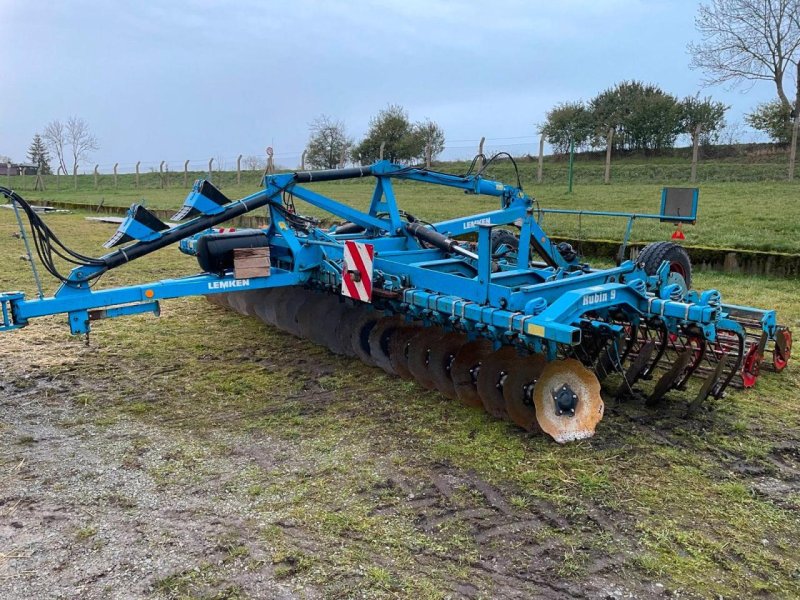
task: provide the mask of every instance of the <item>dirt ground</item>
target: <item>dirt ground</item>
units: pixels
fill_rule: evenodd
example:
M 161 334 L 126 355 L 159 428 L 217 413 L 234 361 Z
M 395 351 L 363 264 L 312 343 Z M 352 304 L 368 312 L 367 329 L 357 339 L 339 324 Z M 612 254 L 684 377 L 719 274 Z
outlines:
M 608 398 L 606 415 L 593 439 L 563 447 L 364 365 L 197 298 L 164 303 L 160 319 L 143 316 L 96 323 L 89 345 L 69 336 L 64 318 L 48 318 L 0 337 L 0 598 L 795 598 L 800 596 L 800 377 L 795 365 L 779 376 L 767 372 L 754 391 L 736 392 L 685 420 L 686 399 L 672 398 L 657 410 Z M 719 286 L 730 300 L 779 307 L 787 323 L 797 327 L 796 281 L 741 278 L 698 273 L 699 287 Z M 175 258 L 142 261 L 142 268 L 109 277 L 109 283 L 170 274 Z M 22 260 L 0 275 L 3 288 L 22 278 Z M 17 244 L 0 230 L 0 249 L 6 257 L 18 254 Z

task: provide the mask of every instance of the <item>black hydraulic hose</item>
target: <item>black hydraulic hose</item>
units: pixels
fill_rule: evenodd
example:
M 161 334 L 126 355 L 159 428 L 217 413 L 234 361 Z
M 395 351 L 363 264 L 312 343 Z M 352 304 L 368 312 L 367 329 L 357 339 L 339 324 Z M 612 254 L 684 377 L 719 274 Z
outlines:
M 219 224 L 266 205 L 270 202 L 274 196 L 265 196 L 243 201 L 232 205 L 220 214 L 200 217 L 181 226 L 164 231 L 159 238 L 149 241 L 142 241 L 103 256 L 99 260 L 103 261 L 109 269 L 117 267 L 130 261 L 148 254 Z
M 294 173 L 294 181 L 298 183 L 304 183 L 350 179 L 363 177 L 372 175 L 372 168 L 369 166 L 365 167 L 357 167 L 342 169 L 335 169 L 315 171 L 302 171 Z

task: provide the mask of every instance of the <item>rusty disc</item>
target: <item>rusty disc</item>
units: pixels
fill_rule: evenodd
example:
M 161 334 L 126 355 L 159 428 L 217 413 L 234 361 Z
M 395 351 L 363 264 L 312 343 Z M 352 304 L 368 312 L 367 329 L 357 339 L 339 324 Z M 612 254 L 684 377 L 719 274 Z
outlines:
M 692 358 L 692 350 L 683 350 L 677 357 L 675 361 L 669 369 L 662 375 L 646 402 L 648 406 L 654 405 L 661 401 L 667 392 L 674 388 L 681 379 Z
M 408 361 L 408 369 L 419 384 L 428 389 L 436 389 L 435 384 L 428 371 L 428 364 L 430 352 L 432 348 L 444 334 L 440 327 L 433 326 L 431 327 L 423 327 L 420 332 L 409 340 L 407 351 Z
M 408 380 L 413 380 L 414 378 L 408 367 L 408 345 L 411 339 L 420 332 L 420 327 L 410 325 L 396 328 L 390 337 L 388 345 L 388 354 L 392 368 L 397 375 L 403 379 Z
M 533 354 L 516 361 L 512 370 L 507 376 L 503 386 L 503 394 L 507 414 L 514 423 L 526 431 L 535 431 L 539 429 L 536 416 L 536 411 L 533 399 L 533 392 L 536 383 L 547 364 L 545 357 L 540 354 Z
M 369 336 L 373 328 L 381 317 L 379 313 L 375 311 L 366 309 L 360 309 L 358 318 L 353 321 L 350 334 L 352 347 L 355 354 L 361 361 L 370 366 L 377 366 L 370 353 Z
M 515 346 L 503 346 L 486 357 L 481 363 L 477 379 L 477 390 L 486 412 L 499 419 L 508 419 L 505 406 L 505 400 L 503 396 L 503 383 L 519 358 Z
M 543 370 L 534 389 L 534 401 L 538 425 L 546 433 L 559 443 L 588 438 L 594 435 L 597 423 L 603 418 L 604 405 L 601 395 L 600 383 L 594 374 L 575 359 L 551 361 Z M 563 391 L 573 396 L 574 412 L 561 412 L 556 399 Z
M 370 350 L 370 355 L 376 365 L 388 373 L 393 375 L 396 374 L 389 357 L 389 342 L 395 330 L 403 324 L 403 318 L 398 315 L 380 318 L 369 333 L 368 342 Z
M 453 381 L 451 377 L 451 367 L 456 354 L 467 341 L 466 334 L 453 332 L 443 335 L 431 349 L 428 362 L 428 373 L 438 391 L 447 398 L 455 400 L 457 397 Z
M 479 338 L 462 346 L 455 355 L 451 368 L 451 378 L 457 398 L 465 405 L 483 409 L 483 404 L 477 389 L 477 378 L 482 361 L 493 352 L 493 345 L 491 341 L 485 338 Z

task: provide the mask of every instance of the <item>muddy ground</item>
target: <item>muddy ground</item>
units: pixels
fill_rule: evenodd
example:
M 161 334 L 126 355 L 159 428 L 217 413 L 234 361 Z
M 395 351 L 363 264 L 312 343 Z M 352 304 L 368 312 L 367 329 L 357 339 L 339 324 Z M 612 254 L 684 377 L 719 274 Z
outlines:
M 97 323 L 89 345 L 68 336 L 64 319 L 48 318 L 0 338 L 0 598 L 794 598 L 800 596 L 800 377 L 795 366 L 780 376 L 765 373 L 756 391 L 734 393 L 685 420 L 686 399 L 674 397 L 657 410 L 608 398 L 606 415 L 593 439 L 562 447 L 366 366 L 197 298 L 165 302 L 161 318 L 139 317 Z M 776 305 L 793 326 L 800 315 L 793 282 L 700 274 L 698 286 L 718 285 L 731 300 Z M 154 277 L 170 272 L 171 262 L 146 262 L 146 275 Z M 22 276 L 19 265 L 0 276 L 4 288 Z

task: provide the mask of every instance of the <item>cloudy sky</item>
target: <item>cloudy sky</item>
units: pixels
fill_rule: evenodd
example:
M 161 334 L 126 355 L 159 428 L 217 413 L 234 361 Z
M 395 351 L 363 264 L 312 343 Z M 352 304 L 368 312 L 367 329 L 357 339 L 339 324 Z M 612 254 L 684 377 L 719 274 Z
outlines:
M 697 37 L 694 27 L 696 0 L 509 0 L 448 2 L 443 0 L 311 0 L 214 2 L 207 0 L 171 0 L 128 2 L 93 0 L 0 0 L 0 153 L 21 161 L 34 133 L 51 120 L 76 115 L 88 120 L 102 147 L 91 158 L 105 170 L 118 161 L 124 170 L 137 160 L 156 166 L 161 159 L 181 169 L 183 160 L 206 161 L 213 156 L 230 164 L 238 154 L 263 154 L 266 145 L 274 146 L 278 164 L 295 167 L 307 139 L 309 122 L 322 112 L 343 120 L 356 139 L 364 133 L 370 116 L 389 103 L 404 105 L 413 120 L 432 118 L 445 129 L 449 156 L 471 156 L 477 139 L 486 135 L 490 148 L 536 153 L 536 125 L 557 101 L 587 99 L 622 79 L 638 79 L 655 83 L 679 97 L 700 91 L 730 104 L 728 121 L 739 122 L 750 107 L 775 95 L 768 82 L 734 90 L 701 87 L 702 74 L 689 70 L 686 44 Z

